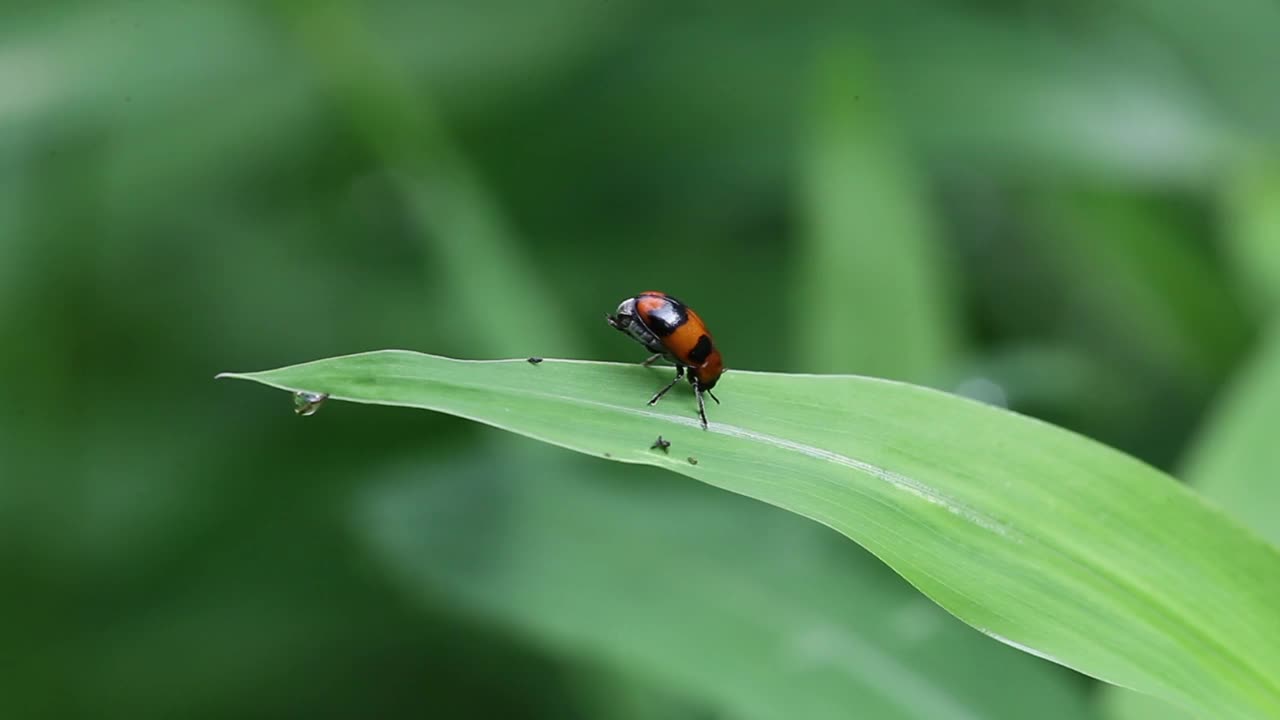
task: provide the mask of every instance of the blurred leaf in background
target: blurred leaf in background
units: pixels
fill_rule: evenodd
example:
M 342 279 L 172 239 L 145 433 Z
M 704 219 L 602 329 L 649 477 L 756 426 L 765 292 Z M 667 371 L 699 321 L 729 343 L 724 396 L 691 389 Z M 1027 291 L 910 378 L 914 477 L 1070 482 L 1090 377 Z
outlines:
M 1219 199 L 1222 207 L 1224 251 L 1231 261 L 1231 266 L 1244 294 L 1260 318 L 1271 318 L 1280 304 L 1280 161 L 1273 150 L 1264 147 L 1256 150 L 1237 164 L 1235 170 L 1225 182 Z
M 498 560 L 520 550 L 500 537 L 563 542 L 530 489 L 544 471 L 521 450 L 463 422 L 417 413 L 348 407 L 299 421 L 281 399 L 210 382 L 225 367 L 266 367 L 374 348 L 405 347 L 468 357 L 504 354 L 639 359 L 599 318 L 625 295 L 654 286 L 683 297 L 709 321 L 731 367 L 795 371 L 862 370 L 947 385 L 1028 410 L 1170 468 L 1259 334 L 1274 262 L 1244 258 L 1236 247 L 1276 248 L 1265 212 L 1235 216 L 1232 240 L 1213 217 L 1219 202 L 1267 209 L 1274 172 L 1261 160 L 1280 125 L 1280 101 L 1263 69 L 1278 66 L 1277 8 L 1254 0 L 1034 6 L 984 1 L 702 6 L 633 2 L 172 3 L 161 0 L 68 0 L 0 10 L 0 349 L 0 575 L 3 633 L 17 662 L 0 680 L 3 717 L 397 715 L 556 717 L 706 717 L 747 674 L 706 679 L 708 693 L 635 668 L 622 646 L 575 652 L 528 629 L 565 618 L 495 614 L 502 573 L 455 593 L 442 577 L 388 562 L 386 535 L 429 544 L 443 536 L 368 526 L 386 498 L 460 498 L 477 472 L 510 515 L 489 515 L 458 551 Z M 697 545 L 702 521 L 784 523 L 773 512 L 635 471 L 615 480 L 581 463 L 550 495 L 675 509 L 681 542 Z M 772 560 L 767 572 L 865 588 L 889 617 L 912 617 L 901 582 L 842 545 L 832 562 Z M 1088 686 L 931 616 L 957 665 L 982 656 L 1050 696 Z M 961 682 L 978 717 L 1023 717 L 1025 705 Z M 935 689 L 964 675 L 941 661 L 919 677 Z M 861 620 L 809 598 L 836 627 Z M 609 576 L 590 564 L 566 569 L 598 584 Z M 395 507 L 403 523 L 440 508 Z M 705 563 L 732 556 L 710 539 Z M 730 584 L 761 582 L 740 565 Z
M 802 147 L 801 221 L 805 226 L 797 252 L 799 262 L 791 337 L 796 338 L 796 366 L 810 372 L 859 373 L 921 383 L 938 382 L 956 360 L 959 310 L 949 292 L 953 281 L 932 221 L 927 190 L 894 128 L 899 125 L 885 107 L 873 68 L 864 60 L 836 55 L 819 59 L 811 127 Z

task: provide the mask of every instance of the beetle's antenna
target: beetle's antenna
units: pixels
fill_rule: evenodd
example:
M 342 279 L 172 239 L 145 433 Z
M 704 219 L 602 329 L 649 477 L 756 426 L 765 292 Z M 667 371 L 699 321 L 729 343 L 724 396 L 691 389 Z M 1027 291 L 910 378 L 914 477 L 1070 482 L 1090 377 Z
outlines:
M 721 404 L 720 402 L 712 392 L 708 389 L 708 390 L 704 391 L 715 401 L 717 405 Z

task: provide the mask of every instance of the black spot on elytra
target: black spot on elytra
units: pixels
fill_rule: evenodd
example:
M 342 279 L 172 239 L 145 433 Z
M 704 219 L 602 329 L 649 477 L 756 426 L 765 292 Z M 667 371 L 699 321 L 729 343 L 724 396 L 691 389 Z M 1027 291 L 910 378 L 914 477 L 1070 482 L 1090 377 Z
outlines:
M 712 341 L 708 335 L 704 334 L 699 337 L 697 342 L 688 354 L 689 360 L 694 364 L 700 365 L 707 359 L 714 349 Z
M 657 308 L 647 313 L 644 318 L 644 324 L 658 337 L 668 336 L 687 321 L 687 313 L 683 305 L 666 297 L 664 302 Z

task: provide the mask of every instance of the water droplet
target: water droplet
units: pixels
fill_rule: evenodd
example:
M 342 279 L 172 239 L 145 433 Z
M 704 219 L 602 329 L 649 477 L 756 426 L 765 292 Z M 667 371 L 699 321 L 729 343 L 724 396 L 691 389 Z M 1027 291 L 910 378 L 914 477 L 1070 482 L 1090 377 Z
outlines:
M 957 386 L 955 392 L 960 395 L 988 404 L 1003 408 L 1009 408 L 1009 400 L 1005 388 L 997 382 L 985 377 L 972 377 L 964 380 Z
M 295 413 L 301 416 L 309 416 L 315 414 L 323 403 L 329 398 L 329 393 L 324 393 L 296 392 L 294 395 L 294 405 Z

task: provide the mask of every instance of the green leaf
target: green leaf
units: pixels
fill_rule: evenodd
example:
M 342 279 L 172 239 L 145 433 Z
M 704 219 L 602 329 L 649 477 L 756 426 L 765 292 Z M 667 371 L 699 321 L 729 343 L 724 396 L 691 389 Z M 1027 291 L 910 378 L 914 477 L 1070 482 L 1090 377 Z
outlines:
M 1196 716 L 1157 698 L 1120 688 L 1110 687 L 1099 698 L 1099 712 L 1109 720 L 1199 720 Z
M 1041 197 L 1035 212 L 1042 230 L 1037 234 L 1039 251 L 1059 276 L 1080 332 L 1085 334 L 1100 353 L 1116 355 L 1128 364 L 1144 368 L 1148 379 L 1163 376 L 1178 379 L 1177 390 L 1203 391 L 1223 376 L 1247 345 L 1248 331 L 1245 319 L 1234 304 L 1229 284 L 1214 272 L 1207 255 L 1197 249 L 1194 237 L 1176 216 L 1152 202 L 1123 195 L 1102 193 L 1050 192 Z
M 958 354 L 957 317 L 947 292 L 950 280 L 927 203 L 927 186 L 895 129 L 897 124 L 881 103 L 871 64 L 837 55 L 822 65 L 811 127 L 804 147 L 801 208 L 806 230 L 800 237 L 793 321 L 799 367 L 822 372 L 857 372 L 928 384 L 936 383 Z M 867 338 L 893 338 L 893 342 L 867 342 Z
M 847 718 L 854 715 L 882 720 L 965 720 L 1031 717 L 1082 720 L 1090 716 L 1086 693 L 1068 672 L 986 639 L 935 606 L 850 543 L 834 543 L 831 532 L 794 515 L 658 471 L 578 457 L 544 448 L 539 452 L 446 462 L 399 463 L 366 490 L 357 525 L 375 553 L 413 596 L 445 600 L 591 667 L 615 668 L 645 686 L 661 687 L 715 711 L 713 716 L 757 720 Z M 633 717 L 677 717 L 678 707 L 639 709 Z M 616 707 L 628 683 L 610 683 L 607 706 Z
M 1280 326 L 1280 322 L 1273 326 L 1249 363 L 1244 367 L 1191 450 L 1183 474 L 1191 486 L 1226 509 L 1271 542 L 1280 544 L 1280 483 L 1275 482 L 1276 468 L 1280 468 L 1280 445 L 1274 441 L 1275 429 L 1280 426 Z M 1108 716 L 1120 720 L 1174 720 L 1167 708 L 1156 701 L 1114 689 L 1106 695 Z
M 1238 163 L 1227 182 L 1223 183 L 1220 201 L 1224 217 L 1224 248 L 1234 267 L 1235 274 L 1249 301 L 1262 317 L 1268 317 L 1280 304 L 1280 220 L 1280 162 L 1274 149 L 1250 154 L 1247 159 Z
M 1273 543 L 1280 543 L 1280 483 L 1276 483 L 1276 471 L 1280 466 L 1280 443 L 1275 442 L 1275 434 L 1280 425 L 1280 321 L 1272 325 L 1254 355 L 1244 367 L 1210 417 L 1210 421 L 1187 457 L 1185 476 L 1188 482 L 1200 492 L 1233 513 L 1243 522 Z
M 433 253 L 431 264 L 436 280 L 450 295 L 452 312 L 463 317 L 475 343 L 508 348 L 529 346 L 535 341 L 548 348 L 572 348 L 571 333 L 555 313 L 530 313 L 525 322 L 512 324 L 504 314 L 488 311 L 493 307 L 528 307 L 551 293 L 538 280 L 491 194 L 438 118 L 433 103 L 389 57 L 356 7 L 348 4 L 321 5 L 283 1 L 280 5 L 317 69 L 352 120 L 351 124 L 388 167 L 395 170 L 395 183 L 403 197 L 415 233 Z
M 669 377 L 668 369 L 577 361 L 463 361 L 404 351 L 382 351 L 328 359 L 266 372 L 228 375 L 288 390 L 328 393 L 337 400 L 431 409 L 474 420 L 587 454 L 658 466 L 781 507 L 829 526 L 867 548 L 941 606 L 989 635 L 1079 671 L 1227 719 L 1280 716 L 1280 644 L 1280 552 L 1167 476 L 1123 454 L 1076 435 L 1018 415 L 925 388 L 862 377 L 728 372 L 716 390 L 726 404 L 710 407 L 711 430 L 699 428 L 688 390 L 673 392 L 656 408 L 645 407 L 645 399 Z M 673 443 L 669 456 L 649 449 L 659 432 Z

